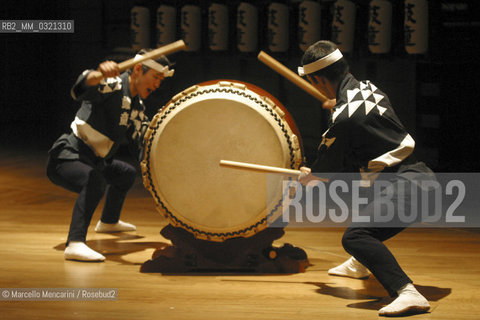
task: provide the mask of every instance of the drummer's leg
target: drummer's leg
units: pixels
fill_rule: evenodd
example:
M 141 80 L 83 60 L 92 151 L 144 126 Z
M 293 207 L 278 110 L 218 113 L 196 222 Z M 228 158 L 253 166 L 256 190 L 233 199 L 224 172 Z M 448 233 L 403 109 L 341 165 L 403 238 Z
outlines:
M 79 193 L 73 209 L 69 233 L 67 241 L 67 247 L 70 241 L 86 242 L 86 238 L 87 230 L 94 212 L 105 192 L 106 184 L 105 180 L 100 172 L 95 168 L 83 162 L 76 160 L 49 160 L 47 167 L 47 174 L 52 182 L 72 192 Z
M 113 160 L 111 164 L 106 166 L 104 170 L 104 175 L 109 186 L 107 190 L 104 209 L 102 213 L 101 220 L 97 226 L 96 231 L 101 232 L 127 231 L 131 231 L 135 230 L 135 226 L 121 221 L 119 219 L 125 198 L 128 192 L 133 185 L 136 177 L 136 171 L 133 166 L 125 162 L 117 160 Z
M 406 284 L 412 282 L 402 269 L 393 255 L 383 242 L 406 228 L 361 228 L 349 227 L 346 231 L 342 239 L 342 243 L 346 251 L 356 258 L 359 262 L 370 270 L 391 296 L 397 295 L 397 290 Z
M 346 251 L 356 258 L 360 263 L 370 270 L 391 296 L 398 296 L 393 302 L 379 310 L 379 314 L 388 316 L 399 315 L 414 312 L 426 312 L 430 307 L 426 298 L 418 292 L 413 283 L 400 266 L 393 255 L 383 242 L 391 238 L 408 227 L 411 221 L 404 221 L 404 217 L 410 217 L 412 208 L 412 193 L 411 181 L 397 179 L 383 191 L 390 191 L 392 207 L 378 206 L 373 201 L 364 210 L 366 216 L 373 217 L 377 216 L 386 217 L 388 213 L 393 213 L 392 221 L 374 226 L 365 226 L 357 225 L 348 228 L 342 239 L 342 243 Z M 395 210 L 390 212 L 391 208 Z

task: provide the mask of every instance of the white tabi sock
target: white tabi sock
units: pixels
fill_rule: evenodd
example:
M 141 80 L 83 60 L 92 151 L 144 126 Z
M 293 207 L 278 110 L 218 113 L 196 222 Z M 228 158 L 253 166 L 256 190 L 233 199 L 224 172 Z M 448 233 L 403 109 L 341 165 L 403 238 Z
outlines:
M 430 308 L 429 303 L 425 297 L 419 293 L 412 283 L 408 283 L 399 290 L 398 291 L 398 297 L 392 302 L 388 305 L 384 307 L 379 310 L 379 315 L 384 316 L 400 316 L 405 314 L 409 314 L 422 313 L 427 312 Z
M 132 224 L 119 220 L 117 223 L 112 224 L 104 223 L 100 221 L 99 220 L 95 228 L 95 231 L 99 233 L 112 233 L 117 232 L 134 231 L 136 230 L 136 226 Z
M 341 276 L 353 278 L 358 279 L 368 278 L 369 274 L 368 269 L 359 262 L 353 257 L 352 257 L 340 265 L 336 267 L 329 269 L 328 272 L 329 275 Z
M 64 252 L 64 256 L 66 260 L 89 261 L 104 261 L 105 257 L 101 254 L 95 251 L 88 247 L 85 243 L 76 241 L 71 241 L 67 247 L 66 247 Z

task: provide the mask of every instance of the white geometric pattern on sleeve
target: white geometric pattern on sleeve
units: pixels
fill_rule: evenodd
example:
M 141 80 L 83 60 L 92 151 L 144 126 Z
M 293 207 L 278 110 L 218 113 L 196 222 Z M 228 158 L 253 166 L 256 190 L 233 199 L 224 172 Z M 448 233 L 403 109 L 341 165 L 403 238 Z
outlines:
M 332 121 L 333 123 L 340 113 L 347 109 L 348 113 L 348 117 L 351 117 L 362 105 L 365 111 L 365 115 L 369 114 L 375 107 L 378 111 L 381 116 L 387 109 L 378 105 L 378 103 L 384 99 L 383 95 L 375 92 L 379 89 L 369 81 L 364 82 L 360 82 L 360 88 L 356 88 L 351 90 L 347 90 L 347 102 L 335 110 L 332 116 Z
M 121 90 L 122 86 L 122 82 L 120 78 L 119 77 L 115 77 L 115 78 L 105 78 L 101 80 L 99 84 L 98 91 L 102 93 L 110 93 L 114 91 Z

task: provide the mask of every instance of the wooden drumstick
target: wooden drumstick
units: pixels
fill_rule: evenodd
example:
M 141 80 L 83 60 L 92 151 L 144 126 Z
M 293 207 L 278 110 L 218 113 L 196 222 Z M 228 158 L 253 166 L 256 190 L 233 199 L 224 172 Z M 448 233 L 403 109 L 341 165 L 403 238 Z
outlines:
M 135 64 L 140 63 L 146 60 L 150 59 L 154 59 L 162 55 L 166 55 L 177 51 L 184 50 L 186 47 L 184 40 L 179 40 L 174 42 L 145 53 L 140 59 L 134 60 L 136 58 L 132 58 L 119 63 L 118 66 L 120 72 L 132 68 Z M 95 79 L 100 80 L 103 78 L 103 74 L 99 71 L 92 71 L 92 75 Z
M 318 90 L 308 82 L 289 69 L 272 57 L 263 51 L 260 51 L 259 56 L 258 54 L 258 59 L 264 63 L 272 69 L 280 74 L 308 93 L 322 102 L 324 102 L 329 99 L 322 93 Z
M 241 169 L 251 171 L 256 171 L 268 173 L 275 173 L 291 175 L 295 176 L 299 176 L 302 172 L 299 170 L 288 169 L 279 167 L 261 165 L 249 163 L 233 161 L 225 160 L 220 160 L 220 166 L 228 167 L 237 169 Z

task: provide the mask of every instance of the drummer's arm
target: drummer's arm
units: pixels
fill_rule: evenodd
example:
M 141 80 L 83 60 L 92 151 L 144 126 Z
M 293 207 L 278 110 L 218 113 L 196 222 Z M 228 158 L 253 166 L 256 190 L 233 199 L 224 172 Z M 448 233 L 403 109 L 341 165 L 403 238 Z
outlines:
M 90 100 L 101 99 L 101 95 L 99 91 L 94 88 L 100 84 L 101 79 L 94 76 L 99 73 L 92 71 L 95 71 L 90 69 L 84 71 L 77 79 L 71 90 L 71 95 L 74 99 L 78 101 L 85 100 Z M 115 62 L 111 61 L 105 61 L 99 65 L 98 71 L 100 71 L 104 76 L 104 78 L 115 77 L 119 75 L 119 71 L 118 66 Z

